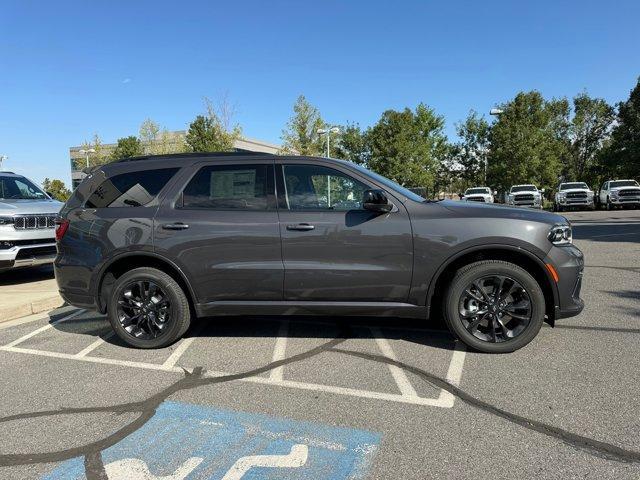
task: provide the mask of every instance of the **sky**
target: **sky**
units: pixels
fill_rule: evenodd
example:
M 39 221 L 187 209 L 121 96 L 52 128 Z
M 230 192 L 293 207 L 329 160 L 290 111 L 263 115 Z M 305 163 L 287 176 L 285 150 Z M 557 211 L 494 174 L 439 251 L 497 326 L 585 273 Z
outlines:
M 235 118 L 246 136 L 278 143 L 296 98 L 303 93 L 329 123 L 357 122 L 363 127 L 374 124 L 384 110 L 414 107 L 422 101 L 446 118 L 446 135 L 455 140 L 455 126 L 472 109 L 487 115 L 490 108 L 513 97 L 517 92 L 537 89 L 546 97 L 572 97 L 583 91 L 613 103 L 627 99 L 640 74 L 640 1 L 543 0 L 521 1 L 306 1 L 118 1 L 46 2 L 0 0 L 0 154 L 9 156 L 3 168 L 26 175 L 39 183 L 46 177 L 61 179 L 70 186 L 69 147 L 81 144 L 96 133 L 108 144 L 120 137 L 137 134 L 140 123 L 149 117 L 170 130 L 186 129 L 195 116 L 204 112 L 203 97 L 218 99 L 226 96 L 235 107 Z

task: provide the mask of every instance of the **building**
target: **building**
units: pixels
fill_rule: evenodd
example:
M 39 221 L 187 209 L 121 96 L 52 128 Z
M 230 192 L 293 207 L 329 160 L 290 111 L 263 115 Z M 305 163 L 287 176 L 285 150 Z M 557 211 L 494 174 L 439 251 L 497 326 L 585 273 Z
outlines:
M 85 154 L 81 153 L 80 150 L 92 148 L 92 146 L 75 146 L 69 148 L 72 186 L 74 190 L 86 175 L 83 169 L 89 166 L 108 162 L 111 154 L 116 145 L 115 143 L 112 144 L 100 144 L 95 153 Z M 145 149 L 150 154 L 157 154 L 178 152 L 184 144 L 185 131 L 175 131 L 162 134 L 151 146 L 147 145 Z M 240 152 L 257 152 L 273 154 L 277 154 L 282 150 L 281 146 L 263 141 L 246 137 L 242 137 L 235 141 L 234 146 L 235 151 Z

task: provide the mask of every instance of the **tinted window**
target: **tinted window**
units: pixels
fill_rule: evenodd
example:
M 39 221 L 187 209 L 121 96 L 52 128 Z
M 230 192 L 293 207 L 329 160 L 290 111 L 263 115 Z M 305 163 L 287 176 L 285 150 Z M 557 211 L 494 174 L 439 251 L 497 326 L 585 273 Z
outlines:
M 622 187 L 637 187 L 638 185 L 639 184 L 635 181 L 631 180 L 625 180 L 621 181 L 614 181 L 610 182 L 610 186 L 611 188 Z
M 560 185 L 560 190 L 577 189 L 588 189 L 588 187 L 586 183 L 580 182 L 576 182 L 574 183 L 564 183 Z
M 358 169 L 366 175 L 371 177 L 375 180 L 381 183 L 385 186 L 400 193 L 406 197 L 414 201 L 418 202 L 422 202 L 426 199 L 424 197 L 413 191 L 408 189 L 385 177 L 363 167 L 359 165 L 355 164 L 351 164 L 352 167 Z
M 330 210 L 345 211 L 362 208 L 362 200 L 363 194 L 369 187 L 357 180 L 336 170 L 321 166 L 307 165 L 285 165 L 284 170 L 285 189 L 289 210 Z
M 201 168 L 183 191 L 183 208 L 194 208 L 256 210 L 267 210 L 269 206 L 269 196 L 274 195 L 272 168 L 270 165 L 215 165 Z
M 469 189 L 464 193 L 468 195 L 475 194 L 490 194 L 489 189 L 481 188 L 471 188 L 473 189 Z
M 97 187 L 87 200 L 86 206 L 90 208 L 119 207 L 123 207 L 144 206 L 151 202 L 165 185 L 175 174 L 180 169 L 176 168 L 162 169 L 139 171 L 126 173 L 114 176 L 106 180 Z
M 534 186 L 517 186 L 511 188 L 511 192 L 518 192 L 533 191 L 533 192 L 537 191 L 536 187 Z
M 40 189 L 27 179 L 23 177 L 0 176 L 0 199 L 43 199 L 48 198 Z

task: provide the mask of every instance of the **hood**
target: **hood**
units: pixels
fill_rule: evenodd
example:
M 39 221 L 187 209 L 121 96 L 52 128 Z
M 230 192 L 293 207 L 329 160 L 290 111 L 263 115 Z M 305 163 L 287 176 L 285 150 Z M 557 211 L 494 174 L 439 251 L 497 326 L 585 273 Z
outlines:
M 560 193 L 581 192 L 592 192 L 592 190 L 588 188 L 575 188 L 571 189 L 565 189 L 557 192 Z
M 487 193 L 476 193 L 472 194 L 464 195 L 463 198 L 476 197 L 491 197 L 491 194 Z
M 497 204 L 468 203 L 449 200 L 442 200 L 439 204 L 462 217 L 485 218 L 510 218 L 520 220 L 524 220 L 552 225 L 569 223 L 564 216 L 544 211 L 522 208 L 518 208 Z
M 518 195 L 531 194 L 535 196 L 537 195 L 538 196 L 540 195 L 540 191 L 519 191 L 517 192 L 510 192 L 507 194 L 513 196 Z
M 610 191 L 614 191 L 627 190 L 639 191 L 640 189 L 640 187 L 634 186 L 621 186 L 619 187 L 611 187 Z
M 49 199 L 43 200 L 24 200 L 0 199 L 0 215 L 36 214 L 58 214 L 64 203 Z

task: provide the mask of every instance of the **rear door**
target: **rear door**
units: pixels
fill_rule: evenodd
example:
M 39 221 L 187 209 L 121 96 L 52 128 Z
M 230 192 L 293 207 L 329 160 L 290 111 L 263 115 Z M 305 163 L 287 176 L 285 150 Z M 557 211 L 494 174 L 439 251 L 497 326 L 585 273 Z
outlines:
M 281 252 L 281 246 L 275 195 L 273 160 L 238 161 L 225 159 L 224 161 L 198 163 L 190 168 L 177 188 L 169 195 L 157 214 L 154 224 L 155 235 L 154 242 L 156 251 L 169 258 L 185 272 L 194 288 L 199 304 L 220 301 L 282 300 L 284 275 Z
M 411 284 L 413 247 L 411 226 L 406 209 L 400 201 L 390 197 L 396 208 L 389 214 L 378 214 L 362 209 L 362 193 L 369 188 L 380 188 L 369 180 L 348 169 L 337 166 L 283 160 L 276 168 L 279 202 L 280 227 L 285 274 L 284 291 L 286 300 L 297 301 L 406 302 Z

